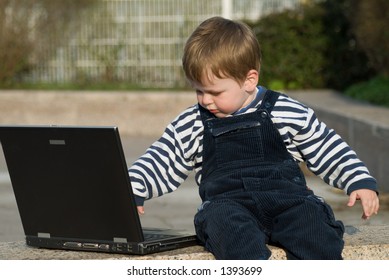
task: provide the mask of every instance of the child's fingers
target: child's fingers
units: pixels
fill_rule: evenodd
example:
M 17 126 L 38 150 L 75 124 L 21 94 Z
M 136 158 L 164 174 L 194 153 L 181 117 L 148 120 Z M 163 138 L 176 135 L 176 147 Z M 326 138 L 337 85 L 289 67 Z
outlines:
M 357 198 L 357 194 L 354 192 L 352 192 L 349 197 L 349 202 L 348 200 L 347 206 L 354 206 L 355 202 Z
M 376 199 L 366 200 L 361 201 L 362 203 L 363 210 L 364 212 L 362 217 L 365 219 L 367 219 L 373 215 L 376 214 L 378 214 L 379 206 L 379 201 L 377 197 Z
M 140 215 L 143 215 L 145 213 L 144 208 L 143 206 L 137 206 L 137 210 Z

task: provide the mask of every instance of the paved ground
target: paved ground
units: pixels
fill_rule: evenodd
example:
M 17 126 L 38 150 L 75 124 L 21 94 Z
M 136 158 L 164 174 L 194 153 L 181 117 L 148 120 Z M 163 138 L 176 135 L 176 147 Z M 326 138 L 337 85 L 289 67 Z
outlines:
M 192 176 L 174 193 L 146 202 L 145 207 L 146 213 L 141 219 L 144 226 L 158 226 L 171 228 L 184 229 L 189 231 L 193 231 L 193 217 L 200 202 L 193 176 Z M 23 239 L 24 235 L 15 200 L 6 167 L 1 148 L 0 149 L 0 241 L 19 241 Z M 343 220 L 346 225 L 361 225 L 370 224 L 374 225 L 385 224 L 389 224 L 389 213 L 388 209 L 381 211 L 379 215 L 368 221 L 364 221 L 360 220 L 361 212 L 359 205 L 351 209 L 346 206 L 347 198 L 344 194 L 333 189 L 314 176 L 307 176 L 308 185 L 318 194 L 323 197 L 333 206 L 337 218 Z M 130 164 L 140 156 L 143 152 L 155 139 L 148 137 L 132 138 L 123 138 L 123 144 L 128 164 Z

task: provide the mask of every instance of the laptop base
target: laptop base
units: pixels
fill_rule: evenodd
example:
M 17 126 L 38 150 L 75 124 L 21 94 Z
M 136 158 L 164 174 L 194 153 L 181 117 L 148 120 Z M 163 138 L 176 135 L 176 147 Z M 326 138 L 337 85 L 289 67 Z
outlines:
M 197 240 L 195 236 L 190 236 L 184 237 L 180 236 L 163 239 L 159 239 L 155 241 L 133 242 L 111 242 L 104 240 L 99 241 L 99 240 L 92 241 L 88 240 L 83 241 L 83 240 L 72 241 L 65 238 L 48 238 L 33 236 L 26 236 L 26 245 L 37 248 L 54 249 L 81 251 L 88 251 L 110 253 L 144 255 L 182 248 L 192 246 L 198 245 Z

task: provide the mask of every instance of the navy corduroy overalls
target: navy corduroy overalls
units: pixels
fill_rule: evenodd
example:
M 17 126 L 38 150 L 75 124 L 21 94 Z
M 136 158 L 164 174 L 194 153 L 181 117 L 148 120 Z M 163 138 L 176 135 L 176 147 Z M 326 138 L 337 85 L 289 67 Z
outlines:
M 330 207 L 320 198 L 307 188 L 304 176 L 297 163 L 288 151 L 278 131 L 270 118 L 270 114 L 280 93 L 267 90 L 265 94 L 260 108 L 255 112 L 223 118 L 217 118 L 200 106 L 201 114 L 204 126 L 202 179 L 199 190 L 203 203 L 195 217 L 195 227 L 197 236 L 207 249 L 214 254 L 217 259 L 268 259 L 271 253 L 265 244 L 272 244 L 285 249 L 288 259 L 340 259 L 344 244 L 343 239 L 344 227 L 342 222 L 336 220 Z

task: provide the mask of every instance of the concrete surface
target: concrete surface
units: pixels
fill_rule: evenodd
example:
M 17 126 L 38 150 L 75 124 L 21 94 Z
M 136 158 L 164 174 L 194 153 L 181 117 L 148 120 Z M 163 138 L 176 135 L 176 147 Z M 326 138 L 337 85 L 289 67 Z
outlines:
M 162 133 L 166 125 L 179 113 L 197 101 L 194 92 L 115 92 L 81 91 L 77 92 L 67 91 L 34 91 L 0 90 L 0 124 L 46 124 L 69 125 L 114 125 L 120 128 L 121 135 L 130 136 L 148 136 L 157 137 Z
M 39 249 L 26 246 L 24 242 L 21 241 L 17 242 L 0 242 L 0 259 L 17 260 L 27 259 L 42 260 L 65 260 L 69 259 L 74 260 L 96 259 L 125 260 L 129 259 L 134 260 L 210 260 L 215 259 L 213 255 L 205 251 L 203 247 L 199 246 L 194 246 L 150 255 L 142 256 L 118 254 L 97 253 L 91 252 L 69 251 L 45 249 Z M 389 236 L 389 225 L 384 226 L 361 226 L 357 228 L 353 227 L 348 228 L 348 233 L 345 234 L 345 247 L 342 255 L 345 260 L 389 260 L 389 246 L 388 242 Z M 286 255 L 283 250 L 276 247 L 270 246 L 272 253 L 271 260 L 286 260 Z

